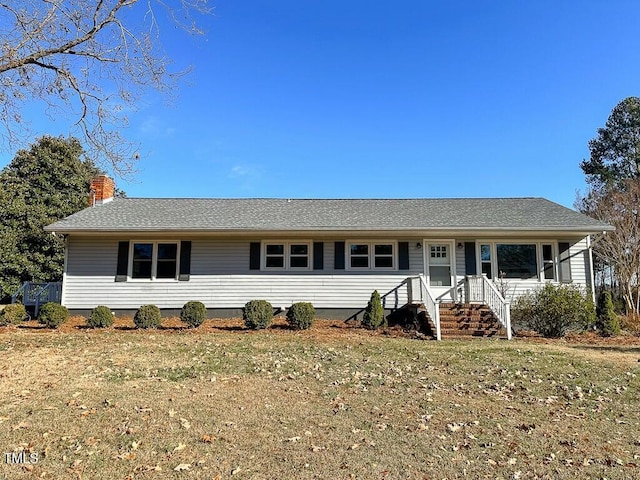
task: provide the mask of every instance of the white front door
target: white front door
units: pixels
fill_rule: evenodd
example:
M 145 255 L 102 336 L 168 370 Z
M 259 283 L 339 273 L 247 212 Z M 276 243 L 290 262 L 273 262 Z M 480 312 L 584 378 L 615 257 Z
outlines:
M 427 282 L 436 299 L 448 301 L 453 299 L 453 293 L 452 289 L 455 281 L 454 258 L 454 243 L 442 241 L 425 241 L 425 274 Z

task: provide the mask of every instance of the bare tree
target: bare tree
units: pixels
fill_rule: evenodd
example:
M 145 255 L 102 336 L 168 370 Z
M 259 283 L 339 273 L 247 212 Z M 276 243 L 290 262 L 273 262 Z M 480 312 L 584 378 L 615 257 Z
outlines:
M 53 117 L 68 115 L 72 118 L 74 132 L 84 138 L 88 153 L 103 166 L 121 176 L 132 173 L 135 163 L 135 144 L 122 138 L 120 132 L 128 123 L 126 111 L 134 110 L 142 94 L 150 89 L 166 92 L 170 91 L 181 72 L 172 73 L 159 41 L 162 21 L 156 16 L 161 10 L 175 24 L 190 33 L 201 34 L 195 22 L 197 16 L 211 13 L 206 0 L 177 0 L 167 3 L 162 0 L 81 0 L 26 0 L 4 2 L 0 1 L 0 119 L 4 148 L 14 147 L 27 137 L 29 130 L 21 115 L 24 107 L 42 100 L 47 113 Z
M 596 192 L 592 191 L 583 199 L 582 208 L 596 218 L 609 223 L 615 227 L 615 231 L 599 235 L 594 241 L 593 245 L 594 253 L 606 264 L 612 266 L 615 278 L 619 284 L 628 314 L 640 314 L 640 297 L 638 289 L 640 278 L 640 179 L 631 179 L 625 181 L 621 186 Z

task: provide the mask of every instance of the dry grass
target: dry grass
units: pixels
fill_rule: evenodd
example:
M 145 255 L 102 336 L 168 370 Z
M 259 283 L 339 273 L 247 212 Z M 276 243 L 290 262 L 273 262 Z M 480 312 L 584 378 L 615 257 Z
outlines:
M 130 331 L 131 319 L 119 319 L 114 328 L 98 331 L 81 329 L 82 319 L 76 319 L 59 332 L 33 328 L 0 328 L 0 450 L 36 454 L 39 462 L 26 466 L 0 462 L 0 478 L 80 478 L 84 479 L 219 478 L 273 479 L 278 478 L 382 479 L 463 478 L 587 478 L 630 479 L 640 477 L 640 342 L 629 340 L 621 346 L 614 343 L 525 340 L 425 341 L 349 328 L 338 322 L 320 321 L 308 332 L 289 331 L 281 322 L 267 331 L 246 332 L 239 321 L 209 321 L 194 331 L 184 331 L 176 320 L 160 331 Z

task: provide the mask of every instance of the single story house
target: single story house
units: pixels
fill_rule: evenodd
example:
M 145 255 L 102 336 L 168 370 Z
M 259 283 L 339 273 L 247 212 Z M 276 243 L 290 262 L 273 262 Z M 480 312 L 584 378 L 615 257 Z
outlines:
M 261 198 L 231 199 L 113 198 L 114 182 L 104 175 L 93 181 L 91 207 L 45 227 L 47 231 L 65 235 L 66 251 L 61 302 L 72 311 L 86 311 L 102 303 L 115 310 L 134 310 L 143 304 L 154 304 L 165 310 L 176 310 L 189 300 L 201 300 L 215 316 L 238 315 L 243 305 L 251 299 L 264 299 L 283 309 L 298 301 L 310 301 L 324 317 L 339 318 L 359 312 L 366 304 L 374 288 L 385 296 L 385 308 L 392 309 L 430 297 L 434 302 L 473 301 L 472 289 L 485 287 L 468 283 L 470 278 L 489 280 L 486 288 L 494 288 L 497 279 L 506 303 L 526 290 L 538 288 L 546 282 L 575 283 L 592 292 L 593 278 L 590 235 L 609 230 L 613 227 L 542 198 L 368 199 L 283 199 Z

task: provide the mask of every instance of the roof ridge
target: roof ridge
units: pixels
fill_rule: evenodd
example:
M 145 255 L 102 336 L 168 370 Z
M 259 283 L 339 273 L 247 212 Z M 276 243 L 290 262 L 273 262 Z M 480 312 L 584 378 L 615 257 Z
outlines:
M 336 197 L 326 198 L 284 197 L 122 197 L 117 200 L 203 200 L 201 201 L 214 200 L 242 201 L 251 200 L 270 200 L 293 201 L 405 201 L 440 200 L 444 201 L 457 200 L 461 201 L 480 200 L 544 200 L 555 203 L 543 197 L 527 196 L 521 197 L 407 197 L 397 198 L 391 197 L 353 198 Z

